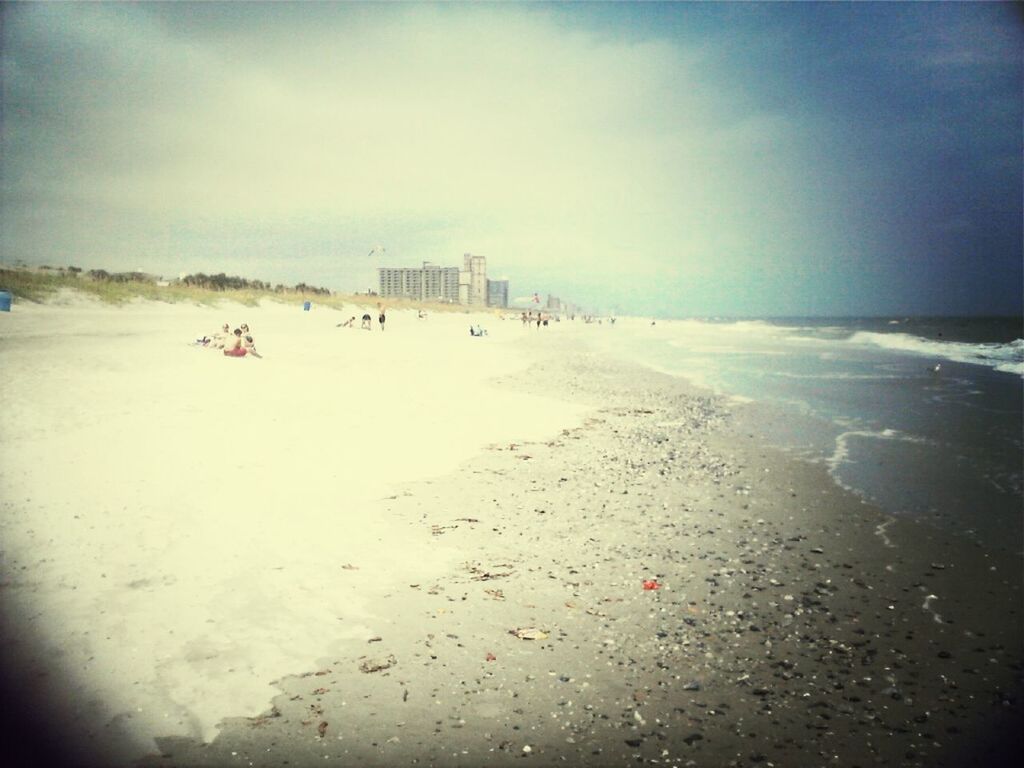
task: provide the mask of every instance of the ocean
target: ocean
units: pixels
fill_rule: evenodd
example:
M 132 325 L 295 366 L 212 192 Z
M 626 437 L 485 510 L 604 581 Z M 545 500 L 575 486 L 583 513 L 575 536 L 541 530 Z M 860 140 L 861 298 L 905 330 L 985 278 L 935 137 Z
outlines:
M 662 372 L 679 376 L 775 417 L 757 420 L 768 432 L 761 437 L 803 459 L 824 464 L 836 482 L 895 516 L 909 516 L 952 531 L 982 546 L 1022 552 L 1022 472 L 1024 468 L 1024 330 L 1021 318 L 776 318 L 760 320 L 624 320 L 594 326 L 593 341 L 604 349 Z

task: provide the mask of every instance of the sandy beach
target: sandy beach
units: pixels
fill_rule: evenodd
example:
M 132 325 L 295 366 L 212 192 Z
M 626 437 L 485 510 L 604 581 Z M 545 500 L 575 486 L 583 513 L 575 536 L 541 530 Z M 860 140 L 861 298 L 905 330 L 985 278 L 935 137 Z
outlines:
M 282 305 L 202 307 L 140 303 L 116 309 L 71 297 L 45 305 L 19 304 L 0 320 L 0 511 L 4 669 L 9 739 L 31 765 L 46 757 L 86 765 L 599 765 L 954 766 L 994 760 L 1019 743 L 1022 628 L 1019 557 L 989 552 L 909 520 L 889 517 L 833 483 L 825 467 L 798 462 L 759 438 L 770 410 L 724 400 L 683 381 L 595 353 L 589 339 L 615 326 L 563 322 L 539 329 L 490 315 L 389 313 L 385 331 L 337 328 L 352 312 Z M 231 359 L 188 343 L 225 323 L 249 323 L 263 359 Z M 469 324 L 486 326 L 488 336 L 470 337 Z

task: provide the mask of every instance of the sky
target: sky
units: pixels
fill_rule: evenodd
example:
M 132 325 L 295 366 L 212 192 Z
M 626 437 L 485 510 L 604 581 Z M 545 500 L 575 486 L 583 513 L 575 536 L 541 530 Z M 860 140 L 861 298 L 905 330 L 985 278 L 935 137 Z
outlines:
M 509 279 L 511 297 L 553 294 L 594 311 L 667 317 L 797 315 L 1020 314 L 1024 295 L 1022 180 L 1022 16 L 1018 6 L 986 3 L 529 3 L 485 4 L 7 3 L 0 6 L 0 262 L 178 275 L 201 271 L 350 292 L 376 289 L 379 266 L 461 265 L 464 252 L 485 255 L 489 277 Z

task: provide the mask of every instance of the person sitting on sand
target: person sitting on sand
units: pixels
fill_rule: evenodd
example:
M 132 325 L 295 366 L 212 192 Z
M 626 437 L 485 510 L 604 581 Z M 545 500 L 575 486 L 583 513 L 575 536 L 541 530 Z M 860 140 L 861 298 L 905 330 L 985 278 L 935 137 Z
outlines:
M 339 323 L 336 327 L 345 327 L 349 328 L 353 327 L 355 316 L 353 316 L 343 323 Z
M 421 309 L 422 310 L 418 310 L 418 315 L 417 315 L 419 319 L 425 319 L 427 318 L 427 314 Z
M 242 344 L 242 333 L 240 328 L 236 328 L 233 333 L 234 339 L 226 343 L 223 352 L 224 356 L 240 357 L 244 357 L 248 351 Z
M 209 338 L 209 342 L 204 345 L 210 348 L 223 348 L 230 335 L 230 326 L 225 323 L 220 330 L 212 334 L 208 337 L 204 336 L 203 338 Z
M 245 335 L 242 340 L 242 348 L 249 354 L 257 358 L 263 357 L 256 351 L 253 338 L 251 335 Z

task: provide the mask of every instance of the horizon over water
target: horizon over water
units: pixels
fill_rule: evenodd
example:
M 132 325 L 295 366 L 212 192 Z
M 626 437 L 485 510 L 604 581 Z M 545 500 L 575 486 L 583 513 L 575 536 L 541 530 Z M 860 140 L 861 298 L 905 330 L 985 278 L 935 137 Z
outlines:
M 1024 321 L 1018 317 L 777 317 L 695 319 L 658 321 L 625 319 L 592 336 L 600 347 L 659 371 L 683 378 L 756 408 L 768 407 L 784 417 L 762 420 L 771 432 L 760 436 L 800 458 L 825 465 L 835 481 L 895 516 L 912 517 L 950 530 L 992 548 L 1022 551 L 1022 472 L 1024 468 Z

